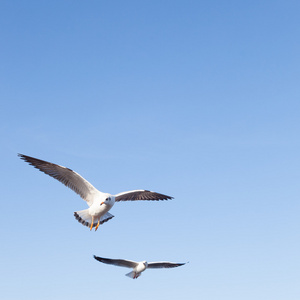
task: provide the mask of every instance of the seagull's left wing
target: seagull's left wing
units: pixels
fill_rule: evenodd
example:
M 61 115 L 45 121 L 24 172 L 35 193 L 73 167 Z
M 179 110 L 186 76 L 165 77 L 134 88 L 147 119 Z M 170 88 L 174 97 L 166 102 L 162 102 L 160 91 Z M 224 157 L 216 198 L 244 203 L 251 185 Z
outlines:
M 185 265 L 185 263 L 180 263 L 164 262 L 149 262 L 148 264 L 148 268 L 155 268 L 153 269 L 160 268 L 172 268 L 180 266 Z
M 116 195 L 115 196 L 115 201 L 126 201 L 145 200 L 155 200 L 153 201 L 164 200 L 173 199 L 173 197 L 158 193 L 147 190 L 133 190 L 131 191 L 123 192 Z
M 138 264 L 138 263 L 133 261 L 121 259 L 112 259 L 100 257 L 94 255 L 94 258 L 99 261 L 106 264 L 109 264 L 117 266 L 125 267 L 130 268 L 135 268 Z
M 19 157 L 37 169 L 52 177 L 56 179 L 71 189 L 76 193 L 80 195 L 88 204 L 90 207 L 92 204 L 94 195 L 99 192 L 97 189 L 80 175 L 74 171 L 68 168 L 55 164 L 42 160 L 25 155 L 21 154 L 18 154 Z

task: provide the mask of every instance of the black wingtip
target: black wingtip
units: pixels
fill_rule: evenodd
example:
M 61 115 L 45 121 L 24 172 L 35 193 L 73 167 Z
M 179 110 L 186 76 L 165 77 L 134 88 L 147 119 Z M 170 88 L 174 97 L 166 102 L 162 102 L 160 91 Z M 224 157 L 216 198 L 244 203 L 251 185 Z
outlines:
M 102 262 L 100 257 L 99 257 L 95 255 L 93 256 L 95 260 Z
M 29 160 L 28 159 L 28 158 L 32 158 L 28 156 L 20 153 L 18 153 L 17 156 L 21 159 L 25 161 Z
M 173 196 L 163 195 L 164 197 L 165 198 L 161 200 L 171 200 L 175 198 Z

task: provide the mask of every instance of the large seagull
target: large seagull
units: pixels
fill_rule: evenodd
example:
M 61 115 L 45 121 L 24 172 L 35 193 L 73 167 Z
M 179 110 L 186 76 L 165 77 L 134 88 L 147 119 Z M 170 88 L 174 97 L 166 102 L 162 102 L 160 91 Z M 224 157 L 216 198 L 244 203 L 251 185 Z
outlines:
M 101 192 L 76 172 L 68 168 L 42 160 L 21 154 L 18 154 L 19 157 L 42 172 L 56 179 L 80 195 L 81 198 L 87 202 L 89 208 L 84 210 L 74 212 L 75 218 L 82 224 L 89 227 L 91 231 L 94 226 L 96 231 L 100 225 L 115 217 L 108 212 L 113 206 L 115 202 L 124 201 L 147 200 L 165 200 L 172 199 L 173 197 L 146 190 L 135 190 L 124 192 L 114 195 Z
M 137 279 L 141 274 L 144 271 L 148 268 L 154 269 L 161 268 L 172 268 L 184 265 L 185 263 L 160 262 L 149 262 L 145 261 L 137 262 L 129 260 L 119 259 L 112 259 L 100 257 L 94 255 L 94 258 L 99 261 L 103 263 L 122 267 L 132 268 L 133 270 L 125 275 L 133 279 Z

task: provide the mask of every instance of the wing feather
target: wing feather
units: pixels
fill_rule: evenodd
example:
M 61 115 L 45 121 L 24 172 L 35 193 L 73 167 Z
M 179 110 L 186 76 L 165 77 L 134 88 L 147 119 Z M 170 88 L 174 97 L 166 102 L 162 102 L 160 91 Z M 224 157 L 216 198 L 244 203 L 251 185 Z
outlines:
M 56 179 L 71 189 L 91 205 L 93 201 L 93 197 L 96 193 L 100 193 L 97 189 L 81 176 L 74 171 L 68 168 L 55 164 L 45 161 L 28 156 L 22 154 L 18 154 L 19 157 L 37 169 L 52 177 Z
M 152 269 L 161 268 L 172 268 L 180 266 L 185 265 L 185 263 L 180 263 L 164 262 L 152 262 L 148 263 L 148 268 L 154 268 Z
M 155 200 L 153 201 L 164 200 L 173 199 L 173 197 L 158 193 L 147 190 L 133 190 L 131 191 L 123 192 L 116 195 L 115 196 L 115 201 L 127 201 L 146 200 Z
M 135 268 L 138 264 L 138 263 L 133 261 L 121 259 L 112 259 L 100 257 L 94 255 L 94 258 L 99 261 L 103 263 L 117 266 L 131 268 Z

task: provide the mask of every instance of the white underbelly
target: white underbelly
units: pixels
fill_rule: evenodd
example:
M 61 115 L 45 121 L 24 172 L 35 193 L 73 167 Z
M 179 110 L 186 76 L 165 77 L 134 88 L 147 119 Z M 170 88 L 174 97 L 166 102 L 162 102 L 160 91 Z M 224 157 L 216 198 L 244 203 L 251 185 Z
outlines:
M 110 206 L 103 204 L 101 205 L 100 205 L 96 207 L 91 206 L 89 209 L 89 211 L 90 215 L 96 217 L 100 217 L 106 214 L 111 208 Z
M 138 273 L 139 273 L 143 272 L 146 268 L 144 264 L 140 264 L 136 267 L 135 271 Z

